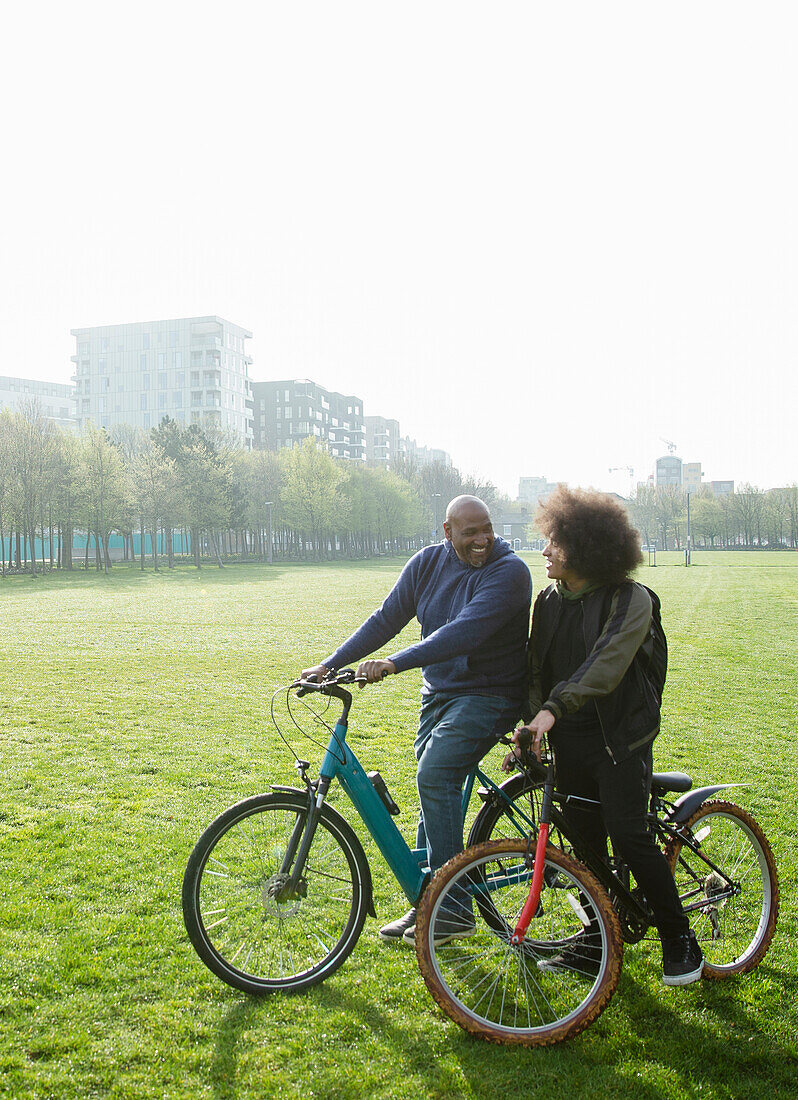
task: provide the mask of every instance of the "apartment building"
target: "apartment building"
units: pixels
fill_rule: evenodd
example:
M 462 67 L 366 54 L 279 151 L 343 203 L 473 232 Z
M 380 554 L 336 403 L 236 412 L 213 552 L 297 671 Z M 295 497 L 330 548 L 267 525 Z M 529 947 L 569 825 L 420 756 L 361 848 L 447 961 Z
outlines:
M 544 477 L 520 477 L 517 501 L 534 506 L 543 501 L 553 492 L 556 487 L 557 483 L 551 483 Z
M 230 432 L 244 446 L 251 447 L 253 435 L 252 391 L 249 370 L 252 360 L 247 353 L 245 343 L 252 333 L 218 316 L 197 317 L 71 329 L 76 341 L 76 354 L 72 358 L 76 423 L 81 427 L 89 421 L 106 428 L 121 422 L 147 429 L 157 426 L 166 416 L 184 425 L 213 426 Z
M 70 385 L 8 376 L 0 376 L 0 409 L 7 408 L 17 410 L 27 401 L 33 400 L 37 401 L 43 415 L 58 427 L 73 430 L 77 427 L 73 412 L 73 399 L 74 387 Z
M 290 379 L 253 383 L 254 422 L 253 427 L 253 440 L 256 447 L 273 450 L 292 446 L 310 437 L 317 439 L 335 457 L 360 462 L 365 461 L 366 447 L 362 399 L 328 390 L 309 379 Z
M 380 416 L 365 416 L 364 420 L 365 436 L 365 456 L 367 465 L 371 466 L 388 468 L 391 464 L 400 454 L 405 453 L 405 445 L 400 436 L 400 428 L 398 420 L 385 418 Z

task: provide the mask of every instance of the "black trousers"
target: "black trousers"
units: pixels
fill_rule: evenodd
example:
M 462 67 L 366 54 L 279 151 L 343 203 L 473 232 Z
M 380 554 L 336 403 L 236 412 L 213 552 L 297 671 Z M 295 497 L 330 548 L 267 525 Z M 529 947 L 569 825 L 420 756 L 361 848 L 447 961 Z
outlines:
M 605 852 L 608 835 L 615 854 L 627 864 L 653 913 L 654 920 L 661 937 L 672 937 L 688 931 L 689 923 L 683 911 L 672 874 L 646 823 L 652 771 L 652 749 L 650 745 L 617 764 L 609 757 L 600 730 L 559 735 L 555 729 L 550 736 L 556 763 L 556 789 L 563 794 L 571 794 L 599 801 L 600 808 L 584 807 L 572 802 L 563 807 L 564 816 L 598 852 Z

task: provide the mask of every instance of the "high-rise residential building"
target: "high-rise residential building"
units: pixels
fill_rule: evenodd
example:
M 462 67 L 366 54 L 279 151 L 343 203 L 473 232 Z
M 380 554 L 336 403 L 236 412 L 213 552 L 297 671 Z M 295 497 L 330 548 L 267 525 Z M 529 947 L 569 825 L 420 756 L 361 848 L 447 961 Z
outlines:
M 517 501 L 535 505 L 547 498 L 557 487 L 557 483 L 549 483 L 545 477 L 520 477 Z
M 230 432 L 243 446 L 252 446 L 252 395 L 249 368 L 252 362 L 244 346 L 251 332 L 217 316 L 207 316 L 72 329 L 77 344 L 73 358 L 75 415 L 79 427 L 90 421 L 105 428 L 121 422 L 147 429 L 157 426 L 166 416 L 184 425 L 214 426 Z
M 682 486 L 682 462 L 681 458 L 673 454 L 668 454 L 657 459 L 655 466 L 655 486 Z
M 452 460 L 450 455 L 442 449 L 432 448 L 419 444 L 413 439 L 408 436 L 400 439 L 399 448 L 400 453 L 405 456 L 408 462 L 418 467 L 439 463 L 447 467 L 452 467 Z
M 389 467 L 394 460 L 401 454 L 405 453 L 405 448 L 401 439 L 399 422 L 394 419 L 389 419 L 379 416 L 365 416 L 364 420 L 365 434 L 365 455 L 367 465 L 378 467 Z
M 73 410 L 73 399 L 74 387 L 67 384 L 6 376 L 0 376 L 0 409 L 4 407 L 17 411 L 26 401 L 36 400 L 43 415 L 60 428 L 74 430 L 76 426 Z
M 309 379 L 258 382 L 253 384 L 254 422 L 254 445 L 261 448 L 274 449 L 292 446 L 309 437 L 316 438 L 335 457 L 361 462 L 365 460 L 365 433 L 362 400 L 358 397 L 327 390 Z

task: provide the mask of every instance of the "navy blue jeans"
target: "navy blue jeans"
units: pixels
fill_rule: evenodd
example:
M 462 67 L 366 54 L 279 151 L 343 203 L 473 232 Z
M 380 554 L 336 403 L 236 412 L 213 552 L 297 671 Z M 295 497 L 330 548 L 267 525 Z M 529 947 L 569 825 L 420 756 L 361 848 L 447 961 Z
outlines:
M 433 873 L 463 848 L 462 786 L 468 773 L 496 743 L 499 738 L 513 728 L 520 714 L 520 705 L 500 696 L 472 695 L 449 696 L 436 694 L 423 699 L 414 750 L 418 761 L 417 782 L 421 810 L 417 835 L 417 848 L 427 847 L 430 868 Z

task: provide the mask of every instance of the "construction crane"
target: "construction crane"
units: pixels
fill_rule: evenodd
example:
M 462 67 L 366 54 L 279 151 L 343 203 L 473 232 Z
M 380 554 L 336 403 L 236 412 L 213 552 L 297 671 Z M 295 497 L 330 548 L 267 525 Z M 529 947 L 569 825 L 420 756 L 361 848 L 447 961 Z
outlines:
M 668 448 L 669 454 L 674 455 L 677 449 L 677 445 L 673 442 L 662 437 L 660 437 L 661 441 L 665 443 Z

